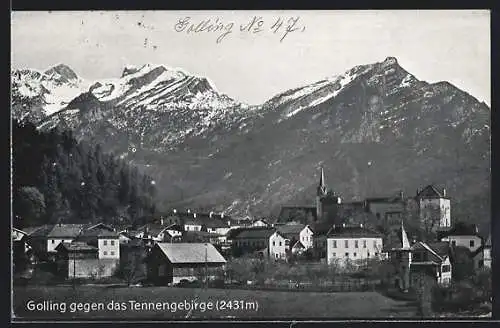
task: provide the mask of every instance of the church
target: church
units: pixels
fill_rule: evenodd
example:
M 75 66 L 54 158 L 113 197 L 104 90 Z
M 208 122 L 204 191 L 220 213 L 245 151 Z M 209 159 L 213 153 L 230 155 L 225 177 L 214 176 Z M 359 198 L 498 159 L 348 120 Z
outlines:
M 278 223 L 295 222 L 320 227 L 320 226 L 329 227 L 334 224 L 357 224 L 361 223 L 376 226 L 395 226 L 399 225 L 409 205 L 413 202 L 416 207 L 422 222 L 429 221 L 429 217 L 438 218 L 432 228 L 438 230 L 448 229 L 451 225 L 450 202 L 445 189 L 441 190 L 434 185 L 430 185 L 418 190 L 415 197 L 406 197 L 402 191 L 397 195 L 386 197 L 369 197 L 362 201 L 342 202 L 342 198 L 332 190 L 328 190 L 323 168 L 321 169 L 319 182 L 316 188 L 315 206 L 308 205 L 304 206 L 292 205 L 282 206 L 278 219 Z

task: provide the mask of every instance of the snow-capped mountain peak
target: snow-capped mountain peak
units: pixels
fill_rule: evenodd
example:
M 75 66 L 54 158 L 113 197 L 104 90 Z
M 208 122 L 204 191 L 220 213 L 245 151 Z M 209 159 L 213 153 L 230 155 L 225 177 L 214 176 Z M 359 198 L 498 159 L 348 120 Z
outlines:
M 77 75 L 71 68 L 64 64 L 60 64 L 48 69 L 44 72 L 34 69 L 19 69 L 11 72 L 12 95 L 12 104 L 15 110 L 16 105 L 30 103 L 41 117 L 50 115 L 64 108 L 74 98 L 88 89 L 88 83 Z

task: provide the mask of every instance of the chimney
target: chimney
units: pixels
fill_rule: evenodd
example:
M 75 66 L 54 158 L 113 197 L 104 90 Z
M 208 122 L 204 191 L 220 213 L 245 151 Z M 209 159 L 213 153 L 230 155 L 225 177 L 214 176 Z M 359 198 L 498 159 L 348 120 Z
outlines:
M 337 204 L 341 204 L 342 202 L 341 197 L 337 197 Z
M 401 200 L 404 199 L 404 193 L 402 189 L 400 192 L 400 196 L 399 194 Z
M 223 211 L 220 215 L 221 218 L 224 218 L 224 214 Z
M 209 214 L 209 218 L 212 218 L 214 213 L 213 212 L 212 210 Z
M 163 227 L 164 223 L 164 219 L 162 216 L 160 219 L 160 225 L 162 225 Z
M 345 223 L 344 224 L 343 222 L 342 227 L 345 228 Z
M 446 197 L 446 190 L 447 189 L 443 188 L 443 197 Z
M 193 218 L 196 218 L 197 216 L 197 214 L 195 213 L 193 213 Z
M 231 223 L 228 219 L 227 224 L 227 226 L 231 226 Z
M 360 227 L 361 228 L 363 228 L 363 224 L 361 222 Z
M 189 210 L 188 208 L 187 213 L 190 214 L 191 212 L 190 208 Z
M 176 214 L 177 212 L 177 210 L 175 209 L 173 209 L 173 213 Z

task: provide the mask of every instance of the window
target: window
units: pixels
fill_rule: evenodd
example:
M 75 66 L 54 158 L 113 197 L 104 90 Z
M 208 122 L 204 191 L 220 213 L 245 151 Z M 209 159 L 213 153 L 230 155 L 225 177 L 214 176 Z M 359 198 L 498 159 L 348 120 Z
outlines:
M 450 265 L 443 265 L 442 268 L 442 272 L 444 273 L 446 272 L 450 272 L 451 270 Z
M 370 252 L 369 253 L 368 251 L 367 256 L 370 257 Z
M 55 242 L 55 240 L 50 241 L 52 242 L 53 245 Z
M 274 242 L 273 240 L 272 245 L 275 246 L 275 241 Z
M 359 247 L 358 242 L 358 240 L 355 240 L 355 248 L 358 248 Z
M 335 239 L 333 242 L 333 248 L 337 248 L 337 242 Z
M 331 256 L 336 257 L 336 253 L 335 252 L 331 254 L 333 255 Z
M 378 256 L 378 253 L 376 251 L 375 256 Z
M 367 246 L 366 240 L 363 240 L 363 248 L 366 248 Z
M 111 251 L 111 255 L 115 255 L 115 252 L 113 251 Z
M 113 244 L 115 243 L 113 239 L 111 242 L 111 245 L 115 245 Z
M 345 248 L 348 248 L 348 240 L 345 240 Z
M 279 245 L 280 246 L 282 246 L 282 242 L 280 240 Z
M 456 247 L 454 246 L 456 246 L 456 242 L 454 239 L 452 242 L 452 246 Z
M 62 243 L 64 243 L 64 240 L 61 240 Z
M 373 247 L 376 248 L 377 248 L 377 242 L 375 239 L 373 242 Z
M 278 258 L 278 254 L 276 252 L 275 257 L 276 258 Z
M 347 251 L 345 254 L 345 257 L 349 257 L 349 253 Z
M 474 247 L 474 240 L 470 240 L 470 247 Z
M 107 251 L 103 251 L 103 255 L 107 255 Z
M 353 253 L 353 257 L 356 257 L 357 255 L 357 253 Z
M 103 245 L 107 245 L 107 240 L 104 240 L 103 243 Z

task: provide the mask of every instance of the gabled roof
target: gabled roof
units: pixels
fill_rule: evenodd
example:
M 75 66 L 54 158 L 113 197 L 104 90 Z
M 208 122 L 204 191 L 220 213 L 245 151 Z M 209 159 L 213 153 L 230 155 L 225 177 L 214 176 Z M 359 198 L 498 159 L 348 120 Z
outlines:
M 64 237 L 74 238 L 78 236 L 81 232 L 85 225 L 81 224 L 56 224 L 52 227 L 54 228 L 49 232 L 48 237 L 51 238 L 66 238 Z
M 481 238 L 483 238 L 478 234 L 478 230 L 476 225 L 474 224 L 470 224 L 463 222 L 457 222 L 452 228 L 446 231 L 443 231 L 439 232 L 439 239 L 446 237 L 453 236 L 477 236 Z
M 360 226 L 355 226 L 341 225 L 343 226 L 334 225 L 330 230 L 327 235 L 329 238 L 332 237 L 362 238 L 383 238 L 382 234 L 367 228 Z
M 102 223 L 92 224 L 85 224 L 83 228 L 84 230 L 95 229 L 104 229 L 110 231 L 115 231 L 116 229 L 109 225 L 107 225 L 101 222 Z
M 137 228 L 138 232 L 143 232 L 147 231 L 148 234 L 153 236 L 157 236 L 158 235 L 166 229 L 166 226 L 164 226 L 160 224 L 153 223 L 149 223 Z
M 60 243 L 56 248 L 58 251 L 62 249 L 63 249 L 70 252 L 97 252 L 99 248 L 86 244 L 88 243 L 82 242 L 74 241 L 70 243 L 66 242 L 62 243 Z
M 235 231 L 231 234 L 231 238 L 234 239 L 268 239 L 276 230 L 275 228 L 269 227 L 244 227 L 246 228 L 241 228 L 235 229 Z
M 168 259 L 172 263 L 184 264 L 185 263 L 218 263 L 222 264 L 227 262 L 224 258 L 211 243 L 157 243 L 155 247 L 158 247 Z
M 450 253 L 450 246 L 448 242 L 439 242 L 427 243 L 419 241 L 411 247 L 412 251 L 427 251 L 431 256 L 431 260 L 435 262 L 441 262 L 446 259 L 446 258 Z
M 316 237 L 323 235 L 326 236 L 326 235 L 331 228 L 332 226 L 332 224 L 328 222 L 316 222 L 309 226 L 310 228 L 313 232 Z
M 293 236 L 297 237 L 300 233 L 307 225 L 301 224 L 300 225 L 294 224 L 284 224 L 286 225 L 282 225 L 276 226 L 276 230 L 282 234 L 287 237 L 291 237 Z
M 418 198 L 448 198 L 445 195 L 444 189 L 439 188 L 434 185 L 429 185 L 423 188 L 424 189 L 419 190 L 416 196 Z
M 298 241 L 294 244 L 292 248 L 305 249 L 305 247 L 300 240 Z
M 49 233 L 50 233 L 54 226 L 53 224 L 48 224 L 44 225 L 35 227 L 29 227 L 25 228 L 25 231 L 32 237 L 47 237 Z
M 94 228 L 83 231 L 78 237 L 87 238 L 117 238 L 119 237 L 119 233 L 114 231 L 111 231 L 105 228 L 99 227 L 95 228 Z

